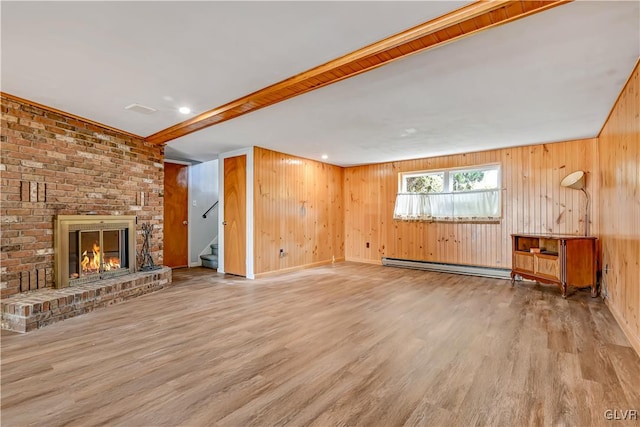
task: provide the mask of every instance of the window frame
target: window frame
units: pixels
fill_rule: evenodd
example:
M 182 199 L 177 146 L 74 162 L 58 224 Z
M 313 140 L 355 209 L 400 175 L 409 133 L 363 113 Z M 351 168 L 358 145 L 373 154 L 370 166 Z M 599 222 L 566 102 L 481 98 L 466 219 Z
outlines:
M 479 191 L 500 189 L 502 176 L 501 165 L 500 163 L 489 163 L 485 164 L 460 167 L 436 169 L 432 169 L 416 171 L 400 172 L 399 175 L 399 181 L 398 192 L 408 194 L 430 194 L 428 193 L 416 193 L 407 191 L 406 182 L 406 178 L 416 177 L 430 175 L 436 175 L 443 174 L 443 191 L 437 192 L 431 192 L 440 194 L 447 193 L 458 193 L 472 191 Z M 451 174 L 459 172 L 480 171 L 489 171 L 492 170 L 497 170 L 497 185 L 495 188 L 474 190 L 462 190 L 454 191 L 452 188 Z
M 499 216 L 493 217 L 472 216 L 464 217 L 436 217 L 426 220 L 417 219 L 418 221 L 441 222 L 449 223 L 453 222 L 462 223 L 500 223 L 503 217 L 503 208 L 502 164 L 498 162 L 448 168 L 430 169 L 414 171 L 398 172 L 398 195 L 403 194 L 407 195 L 452 194 L 476 193 L 485 192 L 498 192 L 498 205 Z M 497 173 L 497 180 L 496 187 L 483 189 L 465 190 L 460 190 L 454 191 L 451 177 L 453 173 L 461 172 L 488 171 L 493 171 L 494 169 Z M 438 175 L 443 174 L 443 190 L 439 192 L 428 192 L 420 193 L 407 191 L 407 178 L 429 175 Z M 398 219 L 394 218 L 394 220 L 413 221 L 413 219 Z

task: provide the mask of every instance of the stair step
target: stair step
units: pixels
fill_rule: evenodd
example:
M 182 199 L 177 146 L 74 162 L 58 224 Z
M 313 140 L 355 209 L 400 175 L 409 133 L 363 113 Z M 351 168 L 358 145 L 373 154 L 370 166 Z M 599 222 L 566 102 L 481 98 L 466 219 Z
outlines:
M 215 243 L 210 245 L 211 250 L 211 254 L 200 255 L 202 266 L 204 267 L 216 269 L 218 268 L 218 245 L 219 244 Z
M 200 256 L 203 268 L 204 267 L 210 268 L 214 269 L 218 269 L 218 255 L 209 254 L 207 255 L 202 255 Z
M 202 267 L 204 267 L 213 269 L 217 269 L 218 267 L 217 259 L 216 261 L 202 260 Z

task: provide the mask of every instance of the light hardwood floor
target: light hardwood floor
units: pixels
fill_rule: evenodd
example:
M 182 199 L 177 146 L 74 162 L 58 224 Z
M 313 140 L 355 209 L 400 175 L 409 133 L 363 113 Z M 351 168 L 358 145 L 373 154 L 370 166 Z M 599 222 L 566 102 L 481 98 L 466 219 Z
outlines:
M 579 291 L 563 301 L 556 286 L 521 284 L 512 289 L 508 281 L 351 263 L 338 264 L 252 281 L 221 275 L 207 269 L 174 270 L 174 287 L 22 335 L 2 332 L 1 412 L 2 426 L 109 425 L 146 426 L 352 425 L 375 426 L 412 425 L 455 426 L 485 425 L 506 426 L 551 425 L 638 425 L 638 422 L 606 421 L 605 410 L 640 410 L 640 360 L 600 299 L 591 299 L 588 292 Z

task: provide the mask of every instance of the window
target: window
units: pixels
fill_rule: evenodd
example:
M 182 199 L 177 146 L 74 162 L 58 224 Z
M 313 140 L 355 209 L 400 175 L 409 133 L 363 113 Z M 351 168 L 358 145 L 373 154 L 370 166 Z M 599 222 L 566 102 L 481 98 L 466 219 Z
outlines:
M 495 221 L 501 217 L 500 165 L 486 165 L 469 168 L 434 171 L 425 171 L 401 173 L 399 178 L 399 192 L 397 196 L 393 219 L 408 220 L 455 221 Z

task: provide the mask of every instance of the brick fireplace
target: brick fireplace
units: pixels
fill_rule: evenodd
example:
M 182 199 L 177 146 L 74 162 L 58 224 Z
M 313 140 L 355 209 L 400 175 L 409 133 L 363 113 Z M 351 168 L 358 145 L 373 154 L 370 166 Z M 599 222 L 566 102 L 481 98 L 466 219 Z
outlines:
M 146 143 L 142 138 L 8 95 L 1 93 L 0 179 L 0 286 L 3 302 L 8 298 L 69 285 L 68 289 L 90 286 L 82 280 L 97 275 L 110 284 L 119 278 L 107 278 L 109 271 L 117 271 L 116 275 L 135 267 L 135 257 L 143 245 L 142 224 L 149 224 L 154 228 L 149 250 L 156 264 L 162 264 L 162 241 L 164 158 L 163 147 Z M 133 221 L 126 233 L 109 233 L 109 227 L 83 231 L 82 227 L 66 231 L 81 239 L 91 241 L 91 248 L 87 250 L 88 262 L 99 268 L 84 274 L 72 271 L 76 262 L 81 268 L 84 248 L 66 272 L 68 282 L 58 285 L 57 272 L 63 270 L 55 265 L 58 248 L 54 241 L 56 234 L 56 218 L 75 216 L 124 220 Z M 98 242 L 96 253 L 104 251 L 109 263 L 115 252 L 125 253 L 128 265 L 124 268 L 97 262 L 92 245 Z

